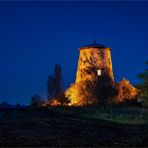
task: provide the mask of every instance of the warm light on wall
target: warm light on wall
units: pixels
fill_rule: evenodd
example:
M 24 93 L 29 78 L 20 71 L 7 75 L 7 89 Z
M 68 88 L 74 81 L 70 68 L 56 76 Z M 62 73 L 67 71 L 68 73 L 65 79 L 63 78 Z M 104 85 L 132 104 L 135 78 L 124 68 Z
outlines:
M 101 70 L 97 70 L 97 75 L 100 76 L 101 76 Z

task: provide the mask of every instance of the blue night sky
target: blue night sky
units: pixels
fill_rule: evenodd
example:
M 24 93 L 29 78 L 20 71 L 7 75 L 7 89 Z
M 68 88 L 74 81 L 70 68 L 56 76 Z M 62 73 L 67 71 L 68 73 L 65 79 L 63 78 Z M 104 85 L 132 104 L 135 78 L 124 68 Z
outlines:
M 115 80 L 117 81 L 121 80 L 123 76 L 129 80 L 134 84 L 138 83 L 137 74 L 146 68 L 144 64 L 148 57 L 148 2 L 46 2 L 17 2 L 0 2 L 0 69 L 1 67 L 0 76 L 0 102 L 5 100 L 11 103 L 29 103 L 31 96 L 37 94 L 38 94 L 45 98 L 46 90 L 46 83 L 49 74 L 53 72 L 54 64 L 58 63 L 62 66 L 64 82 L 64 86 L 67 87 L 74 81 L 77 67 L 78 53 L 77 49 L 81 46 L 88 44 L 95 40 L 99 43 L 103 44 L 112 48 L 112 58 Z

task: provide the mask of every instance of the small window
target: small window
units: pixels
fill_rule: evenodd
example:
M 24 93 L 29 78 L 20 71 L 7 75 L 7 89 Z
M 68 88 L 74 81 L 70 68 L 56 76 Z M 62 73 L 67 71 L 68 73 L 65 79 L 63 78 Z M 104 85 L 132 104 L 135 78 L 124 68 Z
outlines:
M 97 75 L 100 76 L 101 76 L 101 70 L 97 70 Z

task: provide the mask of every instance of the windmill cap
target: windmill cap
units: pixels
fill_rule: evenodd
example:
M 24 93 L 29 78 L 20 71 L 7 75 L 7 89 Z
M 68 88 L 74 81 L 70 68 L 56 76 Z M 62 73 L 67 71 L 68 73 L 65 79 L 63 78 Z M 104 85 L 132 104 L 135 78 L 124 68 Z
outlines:
M 80 47 L 79 50 L 89 48 L 109 48 L 101 44 L 98 44 L 95 40 L 94 42 L 85 46 Z M 111 49 L 110 47 L 109 49 Z

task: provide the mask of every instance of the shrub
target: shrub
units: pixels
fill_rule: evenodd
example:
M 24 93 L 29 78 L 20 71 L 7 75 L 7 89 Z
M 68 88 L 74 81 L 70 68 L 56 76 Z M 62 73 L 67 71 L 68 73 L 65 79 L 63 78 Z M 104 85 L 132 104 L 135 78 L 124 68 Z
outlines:
M 112 83 L 108 77 L 95 77 L 94 75 L 90 81 L 89 79 L 84 81 L 78 82 L 74 84 L 73 84 L 67 89 L 65 93 L 67 98 L 69 98 L 71 102 L 70 101 L 70 105 L 82 106 L 85 105 L 96 104 L 100 104 L 105 105 L 110 97 L 115 95 L 115 88 Z
M 54 99 L 58 101 L 57 102 L 61 105 L 68 105 L 70 102 L 70 100 L 66 97 L 64 92 L 63 91 L 59 93 L 57 97 L 57 98 Z
M 70 100 L 66 97 L 64 92 L 63 91 L 59 93 L 56 98 L 51 99 L 48 103 L 47 105 L 55 106 L 60 105 L 64 105 L 64 106 L 69 104 L 70 102 Z
M 122 80 L 116 84 L 116 87 L 118 91 L 118 94 L 115 98 L 115 102 L 119 104 L 122 103 L 127 103 L 125 102 L 131 103 L 136 101 L 139 94 L 139 90 L 133 86 L 131 85 L 129 81 L 123 78 L 123 80 Z
M 38 107 L 42 106 L 42 101 L 40 96 L 39 95 L 35 95 L 31 97 L 31 106 L 34 107 Z
M 90 81 L 82 81 L 75 84 L 72 84 L 66 91 L 65 93 L 67 98 L 69 98 L 71 102 L 70 101 L 70 105 L 82 106 L 85 105 L 97 103 L 97 96 L 95 91 L 96 91 L 95 89 L 94 82 Z

